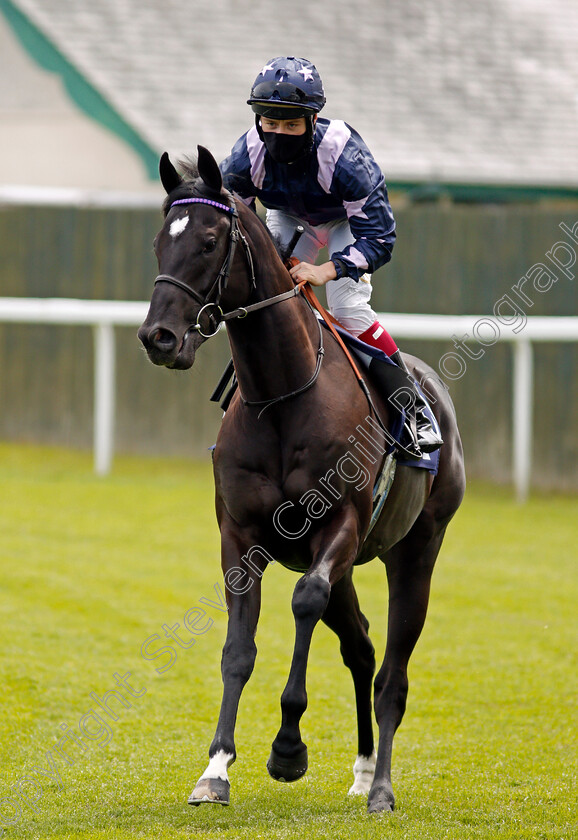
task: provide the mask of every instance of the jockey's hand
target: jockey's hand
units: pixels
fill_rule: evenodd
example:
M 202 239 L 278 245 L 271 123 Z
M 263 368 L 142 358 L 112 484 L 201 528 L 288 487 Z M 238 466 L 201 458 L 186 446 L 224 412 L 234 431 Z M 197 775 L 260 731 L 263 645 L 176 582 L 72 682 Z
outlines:
M 333 262 L 329 261 L 321 265 L 313 265 L 302 261 L 289 270 L 292 277 L 296 282 L 307 281 L 313 286 L 322 286 L 336 277 L 336 271 Z

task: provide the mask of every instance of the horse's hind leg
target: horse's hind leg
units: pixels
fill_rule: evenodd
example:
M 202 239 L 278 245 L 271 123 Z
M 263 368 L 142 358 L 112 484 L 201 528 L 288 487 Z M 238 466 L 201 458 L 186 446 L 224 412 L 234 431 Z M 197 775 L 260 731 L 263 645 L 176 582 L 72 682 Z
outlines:
M 388 635 L 384 661 L 375 680 L 374 702 L 379 731 L 379 740 L 377 760 L 373 783 L 368 798 L 369 813 L 393 810 L 395 801 L 391 781 L 391 763 L 393 739 L 405 711 L 408 688 L 407 667 L 410 656 L 418 640 L 425 621 L 428 604 L 432 571 L 443 539 L 443 531 L 425 541 L 418 524 L 385 558 L 389 587 L 389 604 Z
M 324 623 L 335 632 L 340 641 L 340 648 L 344 664 L 350 669 L 353 680 L 356 700 L 358 731 L 358 752 L 354 767 L 354 782 L 349 791 L 350 794 L 368 794 L 374 775 L 375 759 L 372 720 L 372 705 L 371 701 L 373 676 L 375 671 L 375 655 L 373 645 L 368 635 L 369 623 L 361 611 L 350 571 L 332 589 L 330 599 L 323 617 Z

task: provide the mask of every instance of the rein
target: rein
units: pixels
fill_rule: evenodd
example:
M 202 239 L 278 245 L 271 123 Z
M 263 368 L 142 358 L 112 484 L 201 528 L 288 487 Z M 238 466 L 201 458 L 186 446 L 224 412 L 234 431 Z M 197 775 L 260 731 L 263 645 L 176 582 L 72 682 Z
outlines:
M 376 407 L 366 383 L 344 341 L 335 328 L 335 325 L 341 326 L 337 320 L 327 312 L 318 300 L 309 284 L 302 283 L 303 293 L 311 308 L 317 310 L 344 353 L 352 369 L 374 415 L 385 437 L 389 444 L 407 455 L 411 455 L 408 450 L 399 443 L 391 434 L 384 423 Z
M 317 352 L 316 366 L 313 374 L 309 380 L 302 386 L 294 391 L 277 397 L 261 401 L 251 401 L 244 399 L 241 394 L 242 401 L 246 406 L 259 407 L 262 409 L 258 416 L 259 419 L 263 412 L 272 405 L 282 402 L 297 396 L 309 390 L 316 382 L 320 374 L 323 358 L 325 352 L 323 340 L 323 333 L 321 323 L 316 317 L 319 331 L 319 344 Z M 295 296 L 301 292 L 307 284 L 303 282 L 298 285 L 291 292 L 276 296 L 260 303 L 266 306 L 279 302 L 280 298 L 287 299 L 288 296 Z
M 331 332 L 345 354 L 361 388 L 388 442 L 403 452 L 407 451 L 392 436 L 381 419 L 367 386 L 352 356 L 331 322 L 331 317 L 318 301 L 307 281 L 300 282 L 293 289 L 258 302 L 224 313 L 220 305 L 220 299 L 227 286 L 237 244 L 240 239 L 244 248 L 251 275 L 251 289 L 257 288 L 253 261 L 248 242 L 238 225 L 238 212 L 235 206 L 231 206 L 202 197 L 193 197 L 175 200 L 170 206 L 199 203 L 211 206 L 230 215 L 231 223 L 228 252 L 217 276 L 207 295 L 203 297 L 194 289 L 183 281 L 169 274 L 159 274 L 155 280 L 155 285 L 162 282 L 171 284 L 183 290 L 201 305 L 196 323 L 189 327 L 207 339 L 216 335 L 220 328 L 221 323 L 232 319 L 243 318 L 252 312 L 268 307 L 297 296 L 302 292 L 312 312 L 316 309 L 327 324 Z M 302 387 L 285 395 L 262 401 L 250 401 L 242 398 L 245 405 L 262 408 L 259 416 L 269 407 L 299 395 L 310 389 L 316 382 L 320 373 L 324 354 L 323 332 L 320 320 L 316 317 L 319 330 L 319 344 L 315 369 L 313 375 Z M 212 307 L 216 308 L 217 314 L 206 316 L 216 322 L 216 326 L 212 333 L 204 333 L 200 319 L 203 313 Z M 215 300 L 211 299 L 216 289 Z

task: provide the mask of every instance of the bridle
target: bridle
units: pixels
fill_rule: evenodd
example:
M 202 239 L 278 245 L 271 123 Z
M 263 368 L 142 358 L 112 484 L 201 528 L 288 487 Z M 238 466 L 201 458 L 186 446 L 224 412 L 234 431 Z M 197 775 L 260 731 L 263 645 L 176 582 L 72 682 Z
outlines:
M 176 205 L 192 204 L 197 203 L 206 204 L 230 215 L 231 221 L 228 251 L 216 278 L 208 292 L 204 297 L 187 283 L 169 274 L 159 274 L 154 281 L 155 286 L 159 283 L 168 283 L 181 289 L 194 299 L 201 307 L 197 315 L 196 323 L 191 325 L 186 331 L 195 330 L 204 338 L 208 339 L 216 335 L 220 328 L 221 323 L 236 318 L 243 318 L 252 312 L 298 296 L 307 284 L 303 281 L 290 290 L 246 306 L 224 313 L 220 305 L 221 298 L 227 286 L 237 244 L 240 239 L 244 248 L 251 276 L 251 290 L 256 289 L 256 282 L 253 259 L 247 240 L 238 225 L 238 212 L 234 204 L 230 206 L 207 198 L 192 197 L 174 200 L 170 205 L 169 210 Z M 301 394 L 315 384 L 320 372 L 324 353 L 322 328 L 320 323 L 316 317 L 319 330 L 319 345 L 314 373 L 305 385 L 290 393 L 276 398 L 262 401 L 242 401 L 247 405 L 262 407 L 263 411 L 271 405 Z M 213 332 L 207 333 L 203 331 L 200 319 L 203 314 L 212 308 L 216 311 L 206 316 L 216 324 Z
M 188 329 L 195 329 L 205 338 L 209 338 L 215 335 L 219 329 L 221 321 L 226 319 L 220 305 L 221 298 L 227 287 L 237 245 L 240 240 L 243 244 L 251 275 L 251 288 L 254 289 L 256 284 L 252 255 L 247 241 L 240 229 L 238 223 L 238 213 L 234 203 L 232 206 L 203 197 L 192 197 L 174 200 L 168 210 L 177 205 L 198 204 L 208 205 L 228 214 L 231 220 L 228 250 L 222 265 L 211 287 L 204 297 L 187 283 L 169 274 L 159 274 L 155 280 L 155 285 L 162 282 L 171 284 L 184 291 L 202 306 L 197 315 L 197 322 Z M 207 314 L 208 318 L 216 321 L 216 327 L 212 333 L 203 333 L 200 317 L 213 307 L 216 314 Z
M 221 323 L 234 318 L 243 318 L 250 313 L 296 296 L 301 293 L 304 283 L 299 284 L 289 291 L 243 307 L 224 313 L 220 305 L 221 298 L 227 286 L 237 244 L 240 240 L 244 248 L 251 277 L 251 291 L 257 287 L 253 260 L 249 245 L 238 224 L 238 213 L 236 207 L 227 205 L 207 198 L 191 197 L 176 200 L 170 204 L 169 210 L 176 205 L 199 203 L 206 204 L 230 215 L 231 221 L 228 252 L 214 282 L 208 292 L 204 297 L 196 290 L 185 282 L 169 274 L 159 274 L 153 284 L 164 282 L 173 285 L 189 294 L 201 307 L 197 315 L 197 321 L 188 328 L 198 331 L 203 338 L 211 338 L 219 331 Z M 212 333 L 203 332 L 200 317 L 212 307 L 216 312 L 206 316 L 215 321 L 216 325 Z

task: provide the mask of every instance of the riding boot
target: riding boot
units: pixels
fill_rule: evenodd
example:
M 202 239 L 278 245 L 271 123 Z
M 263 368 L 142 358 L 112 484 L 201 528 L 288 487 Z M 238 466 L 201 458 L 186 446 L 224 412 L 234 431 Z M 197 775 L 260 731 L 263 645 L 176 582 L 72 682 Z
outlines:
M 415 442 L 419 450 L 423 453 L 431 452 L 439 448 L 442 444 L 443 440 L 437 429 L 433 426 L 425 410 L 426 404 L 425 399 L 418 389 L 414 387 L 415 399 L 409 407 L 409 422 L 412 432 L 415 427 Z M 390 357 L 407 375 L 411 383 L 414 382 L 398 348 Z
M 389 414 L 403 420 L 403 425 L 400 436 L 400 442 L 405 456 L 419 460 L 424 456 L 418 442 L 416 423 L 413 417 L 412 406 L 415 402 L 413 386 L 408 382 L 406 374 L 402 369 L 383 360 L 374 357 L 370 362 L 369 370 L 370 377 L 376 385 L 380 393 L 387 402 Z

